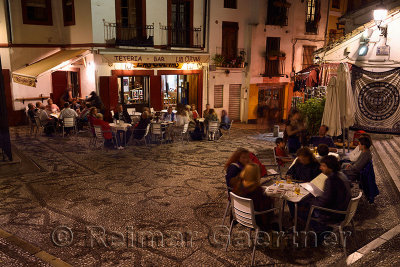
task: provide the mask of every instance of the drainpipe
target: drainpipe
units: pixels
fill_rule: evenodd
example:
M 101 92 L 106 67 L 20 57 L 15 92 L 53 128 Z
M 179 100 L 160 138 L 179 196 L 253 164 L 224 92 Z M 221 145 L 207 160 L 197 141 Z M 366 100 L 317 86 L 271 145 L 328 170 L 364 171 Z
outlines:
M 206 8 L 205 6 L 204 22 L 206 23 L 204 34 L 204 47 L 207 46 L 207 53 L 209 53 L 210 52 L 209 47 L 209 42 L 210 20 L 211 16 L 210 15 L 210 2 L 209 2 L 206 0 L 205 0 Z M 206 73 L 205 78 L 206 76 L 207 95 L 206 104 L 209 102 L 210 96 L 209 86 L 210 74 L 209 63 L 206 68 Z M 202 112 L 203 108 L 203 106 L 201 109 Z M 207 37 L 207 42 L 206 40 Z M 208 32 L 208 36 L 207 34 Z
M 329 0 L 328 3 L 327 19 L 326 23 L 325 32 L 325 44 L 323 45 L 326 45 L 328 31 L 329 17 L 331 5 L 331 0 Z
M 11 13 L 11 9 L 10 0 L 7 0 L 5 4 L 6 4 L 5 10 L 6 12 L 6 25 L 7 29 L 8 39 L 9 44 L 12 44 L 13 42 L 13 35 L 12 26 Z

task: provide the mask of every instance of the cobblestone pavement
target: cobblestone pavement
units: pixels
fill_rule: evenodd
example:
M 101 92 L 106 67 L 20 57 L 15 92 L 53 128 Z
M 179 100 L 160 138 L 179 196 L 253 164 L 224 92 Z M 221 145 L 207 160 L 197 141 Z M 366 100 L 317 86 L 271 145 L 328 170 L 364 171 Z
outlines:
M 226 235 L 226 229 L 219 227 L 226 204 L 226 195 L 223 172 L 223 164 L 236 147 L 245 147 L 260 155 L 267 155 L 267 159 L 272 160 L 273 139 L 252 129 L 233 129 L 231 138 L 225 135 L 217 142 L 210 141 L 144 146 L 133 146 L 121 151 L 110 151 L 88 148 L 89 139 L 85 137 L 53 138 L 27 136 L 25 128 L 12 128 L 13 145 L 18 149 L 20 157 L 32 161 L 22 167 L 18 175 L 2 175 L 0 166 L 0 227 L 74 266 L 234 266 L 249 265 L 252 250 L 243 242 L 244 228 L 235 227 L 235 246 L 230 246 L 228 252 L 224 252 L 222 235 Z M 349 237 L 348 252 L 351 253 L 400 223 L 399 199 L 392 188 L 380 159 L 374 155 L 377 180 L 381 193 L 372 206 L 362 199 L 356 218 L 356 238 Z M 316 265 L 340 264 L 344 261 L 341 247 L 333 245 L 314 248 L 293 248 L 288 239 L 280 248 L 264 247 L 257 248 L 256 265 L 282 264 L 287 265 L 307 264 Z M 363 266 L 374 266 L 376 261 L 371 258 L 371 264 L 363 261 Z M 1 249 L 5 257 L 13 258 L 13 254 Z M 285 223 L 288 227 L 290 223 L 286 212 Z M 392 266 L 383 262 L 381 266 Z

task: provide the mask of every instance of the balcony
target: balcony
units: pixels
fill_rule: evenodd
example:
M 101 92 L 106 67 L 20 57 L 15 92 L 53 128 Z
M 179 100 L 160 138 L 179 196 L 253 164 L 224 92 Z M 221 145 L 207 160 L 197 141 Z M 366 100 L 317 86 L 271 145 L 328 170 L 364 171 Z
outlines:
M 160 25 L 162 44 L 164 46 L 170 47 L 189 48 L 202 48 L 203 44 L 202 43 L 202 34 L 203 32 L 201 27 L 195 28 L 197 27 L 191 28 L 184 28 L 172 26 L 166 26 Z
M 316 21 L 307 21 L 306 24 L 306 33 L 309 34 L 318 34 L 318 22 Z
M 284 77 L 285 75 L 285 63 L 286 57 L 278 56 L 269 56 L 271 57 L 266 57 L 265 68 L 265 72 L 262 77 L 270 77 L 268 78 L 277 77 Z
M 110 44 L 114 44 L 118 46 L 123 46 L 146 47 L 150 47 L 154 46 L 154 24 L 150 25 L 141 26 L 131 25 L 120 25 L 122 24 L 104 22 L 104 34 L 106 43 Z
M 237 49 L 236 53 L 234 53 L 234 55 L 228 57 L 223 55 L 228 53 L 224 52 L 226 53 L 223 52 L 221 47 L 217 47 L 216 50 L 216 54 L 212 57 L 213 63 L 214 63 L 216 67 L 229 68 L 243 68 L 247 66 L 247 60 L 246 53 L 244 49 Z

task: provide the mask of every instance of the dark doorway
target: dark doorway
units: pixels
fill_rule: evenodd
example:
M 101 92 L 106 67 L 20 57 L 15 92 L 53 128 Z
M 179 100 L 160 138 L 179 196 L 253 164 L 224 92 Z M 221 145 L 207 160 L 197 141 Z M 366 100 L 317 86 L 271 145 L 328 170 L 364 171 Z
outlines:
M 228 61 L 236 58 L 237 56 L 238 44 L 238 33 L 239 27 L 237 22 L 226 22 L 224 21 L 222 25 L 222 56 L 223 54 L 225 60 Z
M 52 73 L 52 83 L 53 91 L 51 97 L 56 104 L 62 107 L 65 101 L 64 96 L 67 89 L 70 88 L 72 89 L 72 98 L 76 98 L 81 96 L 80 80 L 80 76 L 78 71 L 57 71 Z
M 278 37 L 267 37 L 266 44 L 266 57 L 265 76 L 271 77 L 275 77 L 280 76 L 280 65 L 279 56 L 281 55 L 280 50 L 280 38 Z
M 172 0 L 171 7 L 171 22 L 172 26 L 171 33 L 171 46 L 191 47 L 191 37 L 192 32 L 191 27 L 191 1 L 183 0 Z

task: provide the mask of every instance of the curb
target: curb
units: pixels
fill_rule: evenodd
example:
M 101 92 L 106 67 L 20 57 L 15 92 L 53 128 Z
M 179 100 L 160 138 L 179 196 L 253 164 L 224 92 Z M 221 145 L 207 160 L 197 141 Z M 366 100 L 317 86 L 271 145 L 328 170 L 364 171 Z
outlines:
M 359 260 L 370 252 L 382 245 L 391 239 L 399 234 L 400 234 L 400 224 L 399 224 L 382 235 L 369 243 L 347 257 L 346 262 L 347 266 L 353 264 L 357 261 Z
M 53 266 L 60 267 L 71 267 L 73 266 L 52 255 L 29 243 L 12 234 L 9 233 L 1 229 L 0 230 L 0 237 L 5 239 L 5 240 L 13 245 L 18 247 L 23 250 L 32 255 Z

